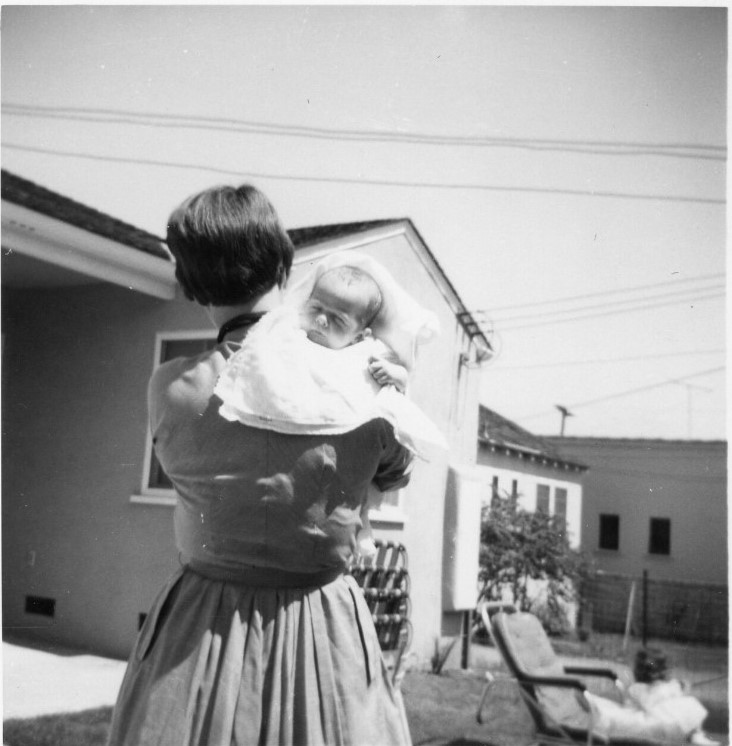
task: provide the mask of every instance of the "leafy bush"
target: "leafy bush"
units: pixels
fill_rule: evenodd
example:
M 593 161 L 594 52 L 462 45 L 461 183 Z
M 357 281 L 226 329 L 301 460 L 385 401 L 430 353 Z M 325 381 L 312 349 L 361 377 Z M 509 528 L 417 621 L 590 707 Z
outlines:
M 537 614 L 550 634 L 561 634 L 569 630 L 566 611 L 567 605 L 577 600 L 581 582 L 591 573 L 591 564 L 586 556 L 572 549 L 569 544 L 564 520 L 540 511 L 530 512 L 519 507 L 516 496 L 504 497 L 495 496 L 490 505 L 483 508 L 481 526 L 480 571 L 480 600 L 502 600 L 505 590 L 509 590 L 517 609 Z M 544 581 L 544 591 L 538 599 L 531 581 Z

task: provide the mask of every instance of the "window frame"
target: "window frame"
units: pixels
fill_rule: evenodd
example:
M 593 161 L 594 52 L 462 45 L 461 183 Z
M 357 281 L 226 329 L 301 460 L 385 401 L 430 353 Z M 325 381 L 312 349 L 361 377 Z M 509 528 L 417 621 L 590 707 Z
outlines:
M 554 502 L 552 514 L 556 517 L 562 518 L 566 526 L 569 503 L 569 490 L 565 487 L 556 486 L 554 490 Z M 559 506 L 563 505 L 563 509 L 560 513 Z
M 655 557 L 670 557 L 672 546 L 672 523 L 670 518 L 664 517 L 653 516 L 649 517 L 648 544 L 648 555 Z M 661 538 L 665 541 L 666 551 L 654 551 L 654 534 L 656 538 L 656 546 Z M 665 536 L 661 537 L 654 533 L 654 526 L 661 526 L 665 526 Z
M 381 504 L 377 507 L 370 507 L 368 514 L 370 522 L 375 525 L 382 524 L 396 524 L 403 525 L 406 521 L 403 506 L 404 488 L 384 492 Z
M 544 513 L 547 515 L 551 515 L 551 485 L 544 483 L 536 483 L 536 498 L 535 511 Z M 545 498 L 545 505 L 540 505 L 540 498 L 544 502 Z
M 152 435 L 148 421 L 146 428 L 145 448 L 140 493 L 130 496 L 130 502 L 139 504 L 152 505 L 175 506 L 176 502 L 176 494 L 173 488 L 150 487 L 153 449 Z M 164 362 L 161 357 L 165 343 L 169 341 L 192 340 L 215 340 L 218 332 L 212 328 L 207 329 L 164 331 L 155 333 L 152 373 Z
M 620 548 L 620 515 L 616 513 L 599 513 L 598 540 L 598 551 L 618 552 Z M 616 546 L 613 547 L 603 546 L 603 538 L 604 534 L 603 529 L 603 518 L 614 518 L 616 522 L 615 534 L 616 542 Z

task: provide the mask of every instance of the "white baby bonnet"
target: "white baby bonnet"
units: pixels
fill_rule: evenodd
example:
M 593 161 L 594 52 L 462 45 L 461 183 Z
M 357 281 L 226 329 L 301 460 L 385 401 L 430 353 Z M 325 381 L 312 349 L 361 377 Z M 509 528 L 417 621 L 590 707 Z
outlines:
M 424 308 L 401 287 L 386 268 L 372 257 L 352 250 L 330 254 L 314 265 L 313 270 L 288 290 L 285 302 L 300 308 L 310 296 L 317 280 L 326 272 L 337 267 L 350 266 L 360 269 L 370 275 L 378 285 L 382 296 L 382 306 L 371 324 L 372 335 L 380 340 L 397 355 L 402 364 L 410 371 L 414 368 L 417 347 L 427 342 L 439 334 L 439 323 L 435 313 Z
M 311 342 L 300 327 L 298 308 L 308 296 L 315 279 L 306 278 L 284 305 L 265 315 L 249 332 L 239 349 L 228 360 L 218 379 L 214 392 L 222 401 L 219 412 L 226 419 L 277 432 L 296 434 L 338 434 L 348 432 L 373 419 L 384 418 L 392 424 L 398 441 L 423 458 L 430 458 L 448 447 L 445 438 L 433 422 L 412 402 L 392 386 L 380 387 L 368 372 L 368 357 L 386 352 L 385 343 L 372 337 L 340 350 L 332 350 Z M 407 296 L 379 265 L 369 259 L 369 272 L 382 288 L 384 317 L 374 327 L 402 350 L 396 354 L 406 363 L 414 363 L 417 344 L 432 338 L 438 331 L 436 319 L 431 312 L 422 312 L 417 303 Z M 348 262 L 329 263 L 328 268 L 345 264 L 362 267 L 350 261 L 354 253 L 349 251 Z M 318 265 L 314 273 L 320 276 L 324 270 Z M 387 275 L 392 286 L 384 282 Z

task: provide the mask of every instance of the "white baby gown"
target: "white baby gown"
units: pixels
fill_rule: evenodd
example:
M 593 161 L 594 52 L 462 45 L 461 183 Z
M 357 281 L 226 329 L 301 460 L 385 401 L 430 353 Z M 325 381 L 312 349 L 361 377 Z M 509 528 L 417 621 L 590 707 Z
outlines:
M 384 418 L 392 424 L 398 441 L 422 458 L 430 459 L 447 450 L 447 442 L 435 424 L 411 401 L 392 386 L 379 386 L 368 371 L 369 357 L 391 352 L 409 372 L 414 367 L 417 347 L 433 338 L 440 330 L 435 314 L 423 308 L 402 289 L 383 266 L 370 257 L 352 250 L 330 255 L 318 263 L 308 275 L 289 292 L 284 305 L 266 314 L 249 332 L 238 351 L 231 356 L 216 385 L 215 394 L 221 398 L 220 414 L 227 419 L 283 433 L 300 434 L 337 434 L 350 431 L 373 419 Z M 333 350 L 311 342 L 300 327 L 299 310 L 308 298 L 316 281 L 325 272 L 337 266 L 356 266 L 372 276 L 380 288 L 383 303 L 371 326 L 373 337 L 339 350 Z
M 382 354 L 388 350 L 378 339 L 370 338 L 340 350 L 333 350 L 311 342 L 299 325 L 299 315 L 295 308 L 286 305 L 268 313 L 252 328 L 239 349 L 229 359 L 213 391 L 222 401 L 219 411 L 224 418 L 252 426 L 289 434 L 338 434 L 350 431 L 373 419 L 384 418 L 392 424 L 398 441 L 422 458 L 430 458 L 437 449 L 447 450 L 446 440 L 434 423 L 412 402 L 392 386 L 379 386 L 368 371 L 369 356 Z

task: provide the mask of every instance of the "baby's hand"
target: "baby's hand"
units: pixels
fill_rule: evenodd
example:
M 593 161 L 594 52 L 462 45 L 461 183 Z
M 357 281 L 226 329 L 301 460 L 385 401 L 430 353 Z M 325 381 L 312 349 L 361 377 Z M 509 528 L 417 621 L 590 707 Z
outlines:
M 403 392 L 406 387 L 406 369 L 402 366 L 388 361 L 380 357 L 372 356 L 369 359 L 368 370 L 376 382 L 383 386 L 391 384 L 395 386 Z

